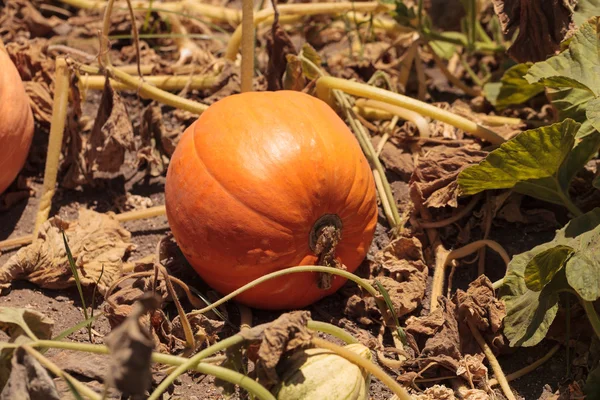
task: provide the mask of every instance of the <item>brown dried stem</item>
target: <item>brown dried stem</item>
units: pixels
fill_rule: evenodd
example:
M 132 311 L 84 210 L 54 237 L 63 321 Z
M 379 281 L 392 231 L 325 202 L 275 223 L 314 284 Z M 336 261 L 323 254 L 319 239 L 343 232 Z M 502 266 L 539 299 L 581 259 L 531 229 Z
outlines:
M 501 367 L 492 350 L 486 342 L 477 328 L 469 321 L 466 321 L 473 335 L 487 358 L 489 363 L 493 370 L 497 380 L 501 387 L 504 394 L 508 400 L 516 400 L 516 399 L 510 387 L 506 377 Z
M 55 80 L 55 85 L 52 116 L 49 138 L 42 193 L 34 227 L 33 237 L 37 237 L 40 227 L 48 218 L 55 189 L 60 158 L 68 106 L 69 88 L 70 73 L 64 58 L 60 57 L 56 59 Z
M 444 281 L 446 266 L 450 264 L 450 262 L 456 259 L 462 258 L 475 252 L 484 246 L 488 246 L 499 254 L 507 265 L 510 261 L 510 258 L 507 253 L 501 245 L 494 241 L 488 240 L 478 240 L 458 249 L 449 252 L 442 263 L 436 266 L 434 273 L 431 298 L 431 311 L 436 309 L 438 305 L 438 297 L 442 295 L 443 291 Z

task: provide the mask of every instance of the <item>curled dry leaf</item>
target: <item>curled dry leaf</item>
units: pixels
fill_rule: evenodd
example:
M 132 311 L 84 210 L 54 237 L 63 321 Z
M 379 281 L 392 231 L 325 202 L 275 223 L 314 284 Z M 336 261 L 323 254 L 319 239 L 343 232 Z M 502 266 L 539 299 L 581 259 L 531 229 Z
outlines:
M 24 279 L 44 288 L 55 289 L 62 289 L 74 286 L 75 282 L 68 260 L 61 230 L 64 230 L 79 274 L 81 284 L 85 286 L 98 284 L 98 289 L 101 294 L 117 279 L 122 275 L 123 259 L 135 246 L 130 242 L 131 234 L 121 226 L 112 213 L 102 214 L 81 207 L 79 211 L 79 220 L 67 222 L 59 217 L 53 217 L 43 224 L 37 238 L 28 246 L 21 249 L 0 268 L 0 288 L 8 288 L 13 279 Z
M 419 305 L 425 294 L 428 273 L 428 269 L 424 261 L 421 244 L 417 238 L 401 237 L 391 242 L 375 255 L 375 262 L 372 268 L 372 278 L 380 283 L 388 293 L 394 307 L 394 311 L 399 318 L 415 310 Z M 357 319 L 364 324 L 371 324 L 381 315 L 374 299 L 370 295 L 364 298 L 354 293 L 346 302 L 344 314 Z
M 560 49 L 560 44 L 570 30 L 574 28 L 572 17 L 572 9 L 577 1 L 571 0 L 492 0 L 495 11 L 499 18 L 504 34 L 513 35 L 519 29 L 518 35 L 508 50 L 508 54 L 518 62 L 524 62 L 531 61 L 535 62 L 542 61 Z
M 144 314 L 159 307 L 160 298 L 152 294 L 148 294 L 135 304 L 131 312 L 122 324 L 115 329 L 105 338 L 105 342 L 110 351 L 111 359 L 109 373 L 106 379 L 109 385 L 116 388 L 125 394 L 134 395 L 143 395 L 150 386 L 152 381 L 151 366 L 151 357 L 154 346 L 154 342 L 147 328 L 141 324 L 140 319 Z
M 309 311 L 295 311 L 283 314 L 270 324 L 262 325 L 241 332 L 245 339 L 254 342 L 260 340 L 260 345 L 256 354 L 256 373 L 260 382 L 266 386 L 271 386 L 277 384 L 280 379 L 275 368 L 284 354 L 290 351 L 307 347 L 311 344 L 312 335 L 306 326 L 310 316 Z
M 112 178 L 119 175 L 122 166 L 126 160 L 126 156 L 135 149 L 132 125 L 124 104 L 121 99 L 111 86 L 110 79 L 105 79 L 105 83 L 98 112 L 87 147 L 85 157 L 88 162 L 88 173 L 94 178 Z
M 9 337 L 8 343 L 22 344 L 31 341 L 34 336 L 42 340 L 50 339 L 54 322 L 43 314 L 33 310 L 22 308 L 4 307 L 0 307 L 0 330 L 4 331 Z M 4 387 L 9 377 L 11 366 L 11 357 L 13 353 L 12 349 L 2 347 L 2 342 L 0 342 L 0 388 Z
M 461 320 L 466 320 L 482 331 L 490 330 L 493 333 L 498 332 L 502 326 L 502 322 L 506 314 L 505 305 L 498 299 L 494 295 L 494 290 L 491 281 L 484 275 L 482 275 L 470 284 L 467 293 L 459 289 L 456 294 L 458 305 L 458 312 Z
M 421 242 L 417 238 L 411 237 L 401 237 L 393 241 L 376 255 L 373 270 L 373 275 L 384 287 L 388 292 L 392 301 L 396 315 L 400 317 L 415 310 L 421 302 L 425 294 L 428 272 L 423 255 Z
M 24 83 L 25 89 L 29 97 L 35 121 L 48 128 L 51 122 L 53 99 L 53 92 L 54 88 L 53 79 L 55 66 L 53 60 L 46 55 L 47 39 L 36 38 L 35 39 L 23 40 L 7 43 L 6 48 L 8 53 L 16 67 Z
M 47 36 L 52 33 L 53 29 L 63 22 L 58 17 L 54 16 L 46 19 L 29 0 L 12 0 L 8 2 L 5 2 L 3 8 L 0 13 L 0 26 L 2 26 L 3 40 L 5 43 L 14 41 L 18 37 L 31 38 Z
M 9 378 L 0 395 L 0 400 L 11 400 L 15 399 L 24 400 L 60 400 L 59 394 L 50 375 L 40 363 L 24 349 L 20 347 L 16 349 L 12 358 L 12 369 Z
M 414 397 L 417 400 L 455 400 L 456 398 L 453 390 L 442 385 L 437 384 L 433 386 L 426 389 L 421 393 Z
M 157 105 L 150 105 L 144 110 L 140 128 L 141 142 L 141 146 L 137 154 L 138 160 L 147 162 L 151 176 L 159 176 L 165 171 L 170 157 L 173 153 L 179 138 L 182 132 L 182 126 L 180 125 L 175 129 L 168 130 L 164 124 L 161 107 Z
M 296 50 L 290 38 L 284 29 L 280 25 L 277 17 L 273 23 L 271 31 L 266 40 L 266 48 L 269 56 L 266 73 L 267 81 L 267 90 L 274 91 L 283 89 L 283 84 L 282 80 L 283 76 L 286 71 L 287 61 L 287 55 L 296 55 Z
M 220 320 L 213 320 L 202 314 L 196 314 L 188 318 L 193 333 L 197 343 L 201 346 L 202 342 L 208 346 L 218 341 L 218 335 L 224 327 L 224 321 Z M 185 336 L 179 315 L 172 320 L 172 336 L 177 339 L 183 346 L 185 343 Z M 183 347 L 175 349 L 176 350 L 183 350 Z
M 420 158 L 411 178 L 410 185 L 411 198 L 417 207 L 422 206 L 433 208 L 438 208 L 448 206 L 456 208 L 458 206 L 459 188 L 457 182 L 457 177 L 462 170 L 483 160 L 487 153 L 479 150 L 477 145 L 457 147 L 438 146 L 431 149 L 425 156 Z
M 10 336 L 9 343 L 20 343 L 19 338 L 22 336 L 30 337 L 32 334 L 39 339 L 43 340 L 51 338 L 54 321 L 37 311 L 23 308 L 4 307 L 0 307 L 0 330 L 4 331 Z

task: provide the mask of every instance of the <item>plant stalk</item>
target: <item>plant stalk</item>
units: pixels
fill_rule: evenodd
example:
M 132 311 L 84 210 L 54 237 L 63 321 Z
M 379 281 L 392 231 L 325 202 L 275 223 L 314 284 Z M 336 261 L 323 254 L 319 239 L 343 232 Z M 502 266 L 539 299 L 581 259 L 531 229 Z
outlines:
M 384 102 L 411 110 L 423 115 L 445 122 L 493 144 L 497 145 L 505 142 L 505 139 L 493 131 L 463 117 L 418 100 L 387 90 L 371 86 L 366 84 L 328 76 L 323 76 L 316 81 L 317 96 L 332 105 L 330 91 L 336 89 L 350 94 Z
M 242 36 L 241 43 L 242 47 L 241 68 L 241 93 L 252 91 L 253 86 L 254 64 L 254 46 L 255 32 L 254 17 L 253 0 L 242 0 L 242 15 L 241 32 Z
M 52 199 L 56 189 L 56 184 L 66 119 L 68 105 L 70 73 L 64 57 L 59 57 L 56 59 L 55 78 L 55 85 L 52 116 L 44 175 L 42 194 L 38 208 L 34 228 L 33 237 L 37 237 L 40 227 L 48 219 L 52 202 Z

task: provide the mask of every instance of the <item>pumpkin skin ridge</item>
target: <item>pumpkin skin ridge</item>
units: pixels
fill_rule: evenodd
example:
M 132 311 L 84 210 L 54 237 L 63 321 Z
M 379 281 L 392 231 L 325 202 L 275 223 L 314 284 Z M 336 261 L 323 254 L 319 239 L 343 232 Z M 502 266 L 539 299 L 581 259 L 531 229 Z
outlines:
M 269 215 L 261 211 L 256 209 L 245 203 L 234 194 L 225 186 L 219 181 L 215 175 L 209 168 L 202 158 L 198 151 L 192 152 L 195 154 L 199 162 L 203 165 L 206 172 L 209 177 L 215 182 L 216 182 L 226 195 L 233 199 L 238 204 L 243 206 L 252 212 L 267 220 L 280 228 L 280 232 L 288 235 L 294 238 L 294 235 L 291 229 L 285 227 L 280 223 L 276 221 Z M 195 135 L 192 135 L 192 144 L 196 150 L 196 142 Z
M 377 219 L 377 209 L 373 179 L 369 166 L 355 138 L 344 123 L 332 121 L 329 113 L 319 106 L 314 118 L 308 111 L 315 105 L 308 101 L 299 101 L 303 116 L 297 117 L 303 127 L 313 127 L 314 132 L 305 139 L 299 138 L 300 153 L 306 154 L 306 147 L 319 151 L 316 158 L 310 157 L 306 162 L 319 158 L 323 158 L 318 164 L 329 167 L 306 173 L 288 168 L 288 172 L 294 172 L 290 182 L 278 182 L 275 187 L 267 186 L 259 187 L 255 186 L 262 176 L 260 170 L 248 180 L 242 173 L 242 182 L 231 174 L 244 167 L 244 159 L 233 165 L 227 163 L 248 145 L 252 146 L 245 157 L 256 157 L 270 162 L 258 168 L 267 168 L 267 176 L 281 177 L 276 170 L 277 153 L 274 158 L 262 157 L 260 142 L 269 138 L 269 132 L 259 132 L 257 138 L 246 138 L 228 152 L 229 143 L 243 135 L 242 126 L 234 133 L 235 121 L 219 126 L 219 119 L 238 119 L 236 108 L 229 110 L 223 107 L 212 113 L 209 122 L 205 121 L 203 127 L 190 127 L 189 138 L 184 145 L 194 147 L 181 153 L 180 162 L 169 164 L 175 167 L 177 178 L 172 178 L 172 198 L 174 202 L 171 214 L 185 214 L 172 216 L 172 230 L 181 234 L 188 250 L 184 255 L 192 257 L 191 263 L 206 282 L 222 294 L 241 287 L 242 276 L 258 277 L 267 273 L 298 265 L 315 264 L 317 258 L 309 247 L 309 232 L 316 220 L 323 214 L 336 214 L 343 220 L 342 238 L 337 256 L 350 265 L 352 271 L 360 266 L 373 237 L 373 228 Z M 287 247 L 289 255 L 284 255 L 277 244 L 272 248 L 278 256 L 276 260 L 250 266 L 249 259 L 245 255 L 246 245 L 252 243 L 245 235 L 257 232 L 256 228 L 247 229 L 242 225 L 237 225 L 243 237 L 239 250 L 235 246 L 236 238 L 226 239 L 226 252 L 240 254 L 233 266 L 230 261 L 236 254 L 220 254 L 210 247 L 219 246 L 220 237 L 226 238 L 230 222 L 217 222 L 211 214 L 223 212 L 222 207 L 236 209 L 233 217 L 228 217 L 223 221 L 250 221 L 250 216 L 256 216 L 261 225 L 269 223 L 272 229 L 277 229 L 279 235 L 290 232 L 291 246 Z M 301 303 L 309 304 L 333 293 L 346 283 L 345 279 L 335 275 L 331 290 L 315 292 L 316 273 L 304 273 L 285 276 L 283 280 L 275 279 L 269 282 L 278 282 L 279 288 L 272 284 L 267 290 L 271 293 L 289 291 L 291 299 L 261 299 L 247 297 L 245 303 L 254 306 L 262 302 L 261 308 L 274 309 L 305 307 Z M 288 220 L 282 220 L 269 214 L 269 191 L 298 187 L 306 181 L 307 188 L 301 193 L 315 211 L 301 221 L 292 217 Z M 341 141 L 341 158 L 338 166 L 332 166 L 328 153 L 336 147 L 336 140 Z M 280 129 L 290 129 L 290 134 L 278 145 L 283 145 L 295 135 L 301 135 L 302 131 L 294 128 L 290 123 L 282 126 L 278 120 L 273 124 Z M 289 193 L 277 197 L 274 206 L 285 212 L 286 199 L 293 199 Z M 262 192 L 250 202 L 243 201 L 246 193 L 252 197 L 254 188 Z M 350 188 L 337 195 L 334 181 L 339 181 L 342 188 Z M 212 157 L 207 161 L 198 150 L 201 142 L 203 150 Z M 214 199 L 207 200 L 203 206 L 203 195 L 209 195 L 216 190 Z M 264 98 L 252 111 L 260 110 L 266 104 Z M 257 122 L 253 121 L 248 131 L 259 129 Z M 282 103 L 278 98 L 268 97 L 267 102 Z M 253 206 L 261 201 L 268 205 L 259 209 Z M 222 170 L 217 157 L 225 156 Z M 199 234 L 200 244 L 195 245 L 193 236 Z M 356 160 L 353 167 L 347 168 L 349 160 Z M 319 185 L 313 188 L 312 183 L 315 176 Z M 229 102 L 239 109 L 241 102 Z M 224 182 L 218 177 L 230 174 Z M 298 208 L 302 201 L 289 205 Z M 318 139 L 314 144 L 309 144 L 310 138 Z M 243 111 L 242 118 L 253 114 Z M 331 130 L 338 130 L 333 136 L 328 136 Z M 242 186 L 239 190 L 231 191 L 230 187 L 237 189 L 236 185 Z M 321 190 L 318 197 L 312 197 L 317 190 Z M 225 139 L 218 137 L 226 134 L 231 136 Z M 320 119 L 325 119 L 325 125 L 319 124 Z M 297 235 L 295 226 L 302 226 L 302 230 L 298 229 Z M 202 172 L 196 172 L 196 168 L 204 168 Z M 186 196 L 193 196 L 194 200 L 187 200 Z M 283 232 L 277 227 L 287 227 Z M 220 234 L 214 229 L 219 229 L 225 234 Z M 218 168 L 218 176 L 214 172 L 214 168 Z M 208 109 L 199 119 L 208 114 Z M 360 219 L 355 215 L 360 210 Z M 195 218 L 193 211 L 199 212 Z M 177 226 L 180 222 L 182 231 Z M 242 299 L 242 294 L 235 299 Z M 197 159 L 193 163 L 191 157 Z M 190 187 L 186 195 L 186 187 Z M 237 215 L 243 215 L 239 220 Z M 220 283 L 215 285 L 217 279 Z

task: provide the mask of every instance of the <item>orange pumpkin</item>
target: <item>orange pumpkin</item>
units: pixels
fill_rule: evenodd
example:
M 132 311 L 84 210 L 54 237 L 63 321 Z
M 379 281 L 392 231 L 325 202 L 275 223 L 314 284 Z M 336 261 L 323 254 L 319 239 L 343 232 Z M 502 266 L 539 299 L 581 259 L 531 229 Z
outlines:
M 229 96 L 211 105 L 183 134 L 170 162 L 165 188 L 167 217 L 174 236 L 187 260 L 207 283 L 222 294 L 226 294 L 263 275 L 295 265 L 315 265 L 318 261 L 315 246 L 323 226 L 334 225 L 341 231 L 341 239 L 335 249 L 335 261 L 341 263 L 351 272 L 355 271 L 365 257 L 373 237 L 377 216 L 376 193 L 371 170 L 356 139 L 346 125 L 326 103 L 313 96 L 295 91 L 251 92 Z M 304 307 L 338 290 L 346 280 L 336 275 L 332 277 L 329 290 L 318 286 L 318 273 L 297 273 L 280 277 L 263 283 L 237 296 L 236 300 L 252 307 L 267 309 L 290 309 Z
M 7 53 L 0 49 L 0 194 L 4 191 L 14 180 L 25 163 L 33 137 L 34 125 L 32 112 L 29 102 L 29 98 L 25 91 L 24 85 L 16 68 Z

